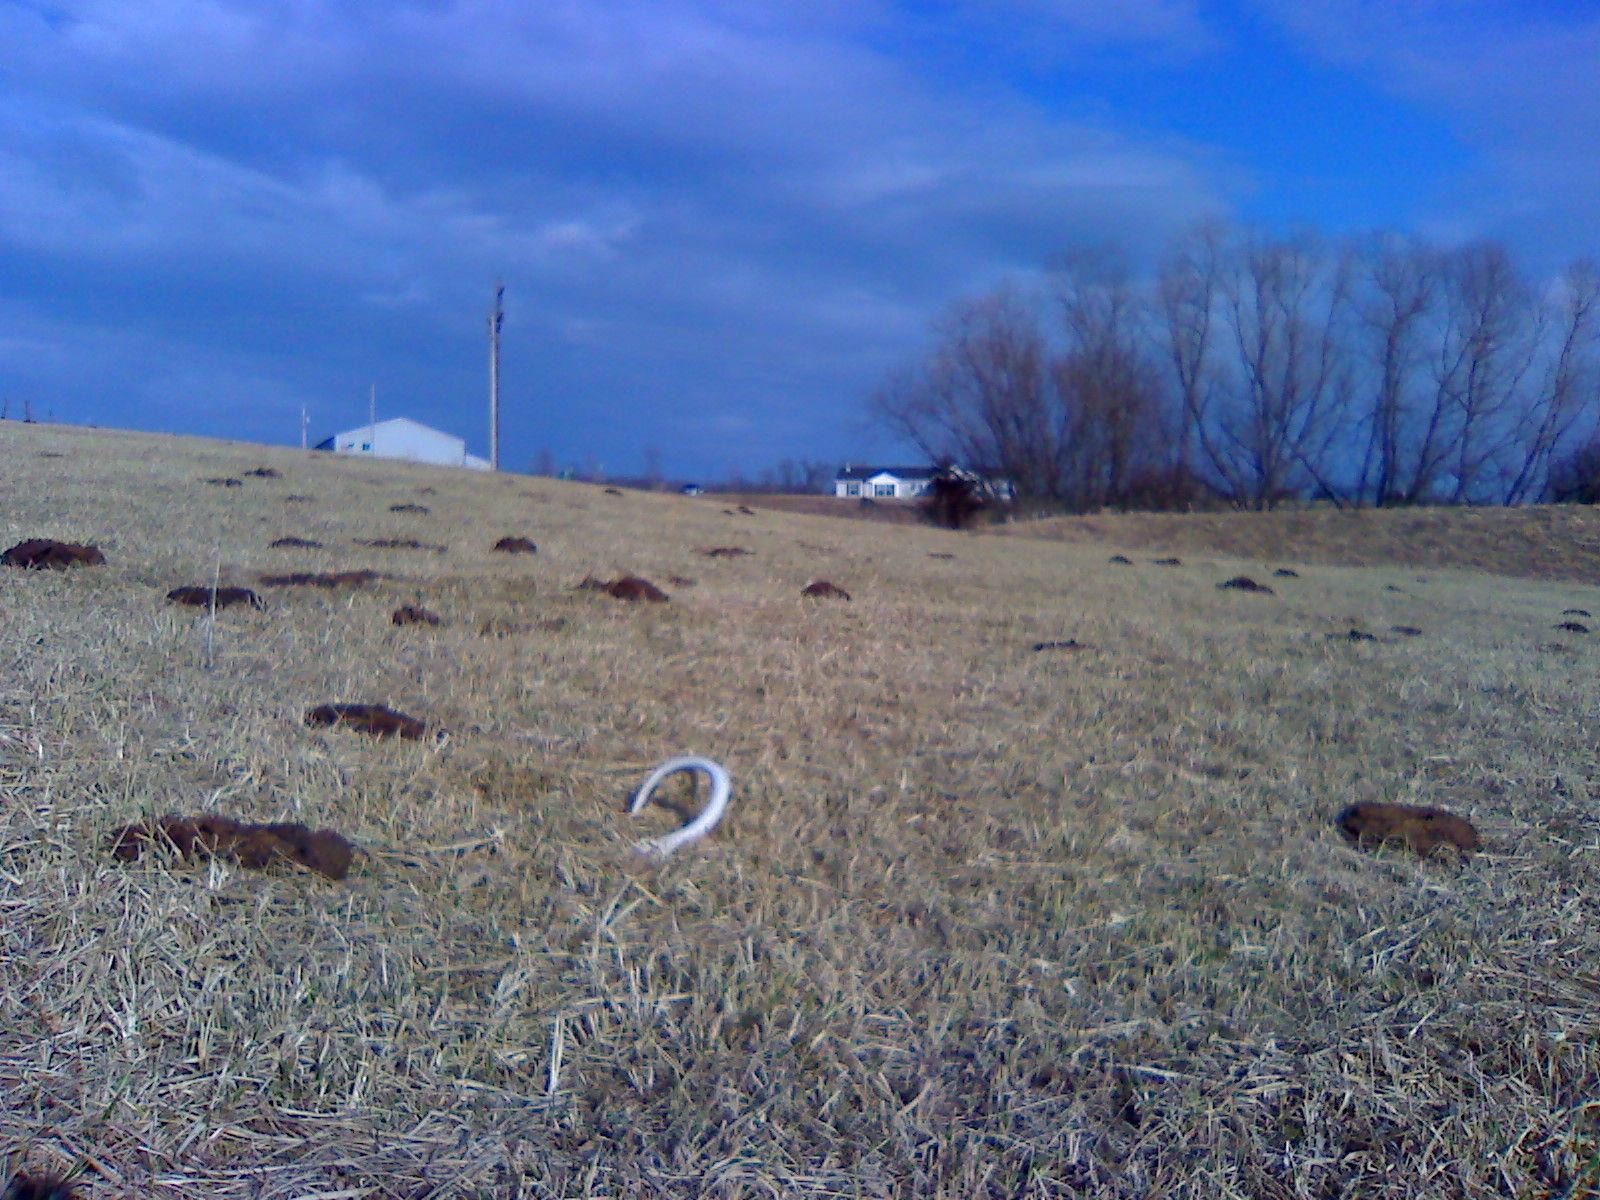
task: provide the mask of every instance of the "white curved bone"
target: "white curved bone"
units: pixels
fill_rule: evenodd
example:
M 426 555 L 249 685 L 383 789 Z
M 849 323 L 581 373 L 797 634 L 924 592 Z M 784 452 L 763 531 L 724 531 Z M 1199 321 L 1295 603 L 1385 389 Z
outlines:
M 731 794 L 731 780 L 725 769 L 713 760 L 697 756 L 680 756 L 667 760 L 655 769 L 633 797 L 629 807 L 629 813 L 637 814 L 650 800 L 655 789 L 667 778 L 676 773 L 700 771 L 707 776 L 711 785 L 711 795 L 703 811 L 681 828 L 665 835 L 641 841 L 635 846 L 636 852 L 656 860 L 664 860 L 679 849 L 704 837 L 719 823 Z

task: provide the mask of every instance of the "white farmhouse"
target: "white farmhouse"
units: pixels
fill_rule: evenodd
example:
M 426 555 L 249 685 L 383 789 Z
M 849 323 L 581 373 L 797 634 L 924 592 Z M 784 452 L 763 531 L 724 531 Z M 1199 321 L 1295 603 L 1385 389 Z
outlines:
M 407 418 L 399 417 L 360 426 L 334 435 L 317 444 L 314 449 L 340 454 L 403 460 L 484 470 L 491 468 L 489 461 L 467 453 L 465 440 Z
M 835 493 L 836 498 L 865 499 L 904 499 L 917 497 L 925 494 L 938 469 L 934 467 L 880 467 L 845 464 L 835 478 Z

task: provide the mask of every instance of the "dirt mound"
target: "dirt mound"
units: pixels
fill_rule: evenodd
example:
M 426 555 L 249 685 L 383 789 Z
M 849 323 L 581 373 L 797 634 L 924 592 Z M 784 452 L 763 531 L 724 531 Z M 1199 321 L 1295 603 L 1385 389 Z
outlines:
M 1273 589 L 1254 580 L 1247 576 L 1240 575 L 1229 579 L 1217 585 L 1220 590 L 1237 590 L 1252 593 L 1271 595 L 1275 594 Z
M 355 539 L 355 544 L 368 548 L 385 549 L 425 550 L 441 554 L 449 552 L 446 545 L 426 543 L 410 538 L 381 538 L 379 539 Z
M 423 722 L 382 705 L 359 703 L 329 703 L 312 708 L 305 713 L 304 722 L 311 726 L 337 726 L 379 737 L 397 736 L 409 740 L 417 740 L 423 737 L 426 728 Z
M 187 585 L 174 588 L 166 594 L 166 599 L 179 604 L 202 607 L 215 607 L 219 609 L 242 604 L 261 610 L 264 605 L 258 594 L 248 588 L 233 586 L 216 587 Z
M 137 861 L 151 846 L 169 845 L 184 859 L 227 857 L 248 868 L 263 869 L 279 862 L 293 862 L 337 881 L 346 878 L 356 847 L 333 829 L 312 830 L 301 823 L 246 824 L 212 813 L 189 818 L 170 815 L 157 820 L 122 827 L 112 838 L 111 852 L 119 861 Z
M 635 576 L 624 576 L 605 586 L 604 590 L 613 597 L 628 601 L 646 601 L 662 603 L 669 601 L 668 595 L 647 579 Z
M 1403 845 L 1425 857 L 1443 846 L 1452 846 L 1466 855 L 1480 848 L 1478 831 L 1467 820 L 1436 808 L 1373 802 L 1364 802 L 1348 806 L 1336 817 L 1336 823 L 1346 838 L 1356 845 L 1387 843 Z
M 0 564 L 31 569 L 63 569 L 77 565 L 105 565 L 105 555 L 94 545 L 61 542 L 49 539 L 30 539 L 17 544 L 0 554 Z
M 846 601 L 852 600 L 849 592 L 828 580 L 819 580 L 810 583 L 802 589 L 802 596 L 819 599 L 836 599 Z
M 8 1182 L 0 1200 L 78 1200 L 79 1194 L 65 1178 L 49 1173 L 30 1173 L 19 1170 Z

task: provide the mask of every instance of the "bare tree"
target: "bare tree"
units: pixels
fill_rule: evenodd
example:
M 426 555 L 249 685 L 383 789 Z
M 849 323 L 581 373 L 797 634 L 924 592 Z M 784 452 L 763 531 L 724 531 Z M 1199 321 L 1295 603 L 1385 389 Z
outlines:
M 1444 319 L 1437 366 L 1437 385 L 1454 418 L 1449 437 L 1450 503 L 1503 498 L 1496 494 L 1501 459 L 1513 442 L 1519 391 L 1535 355 L 1539 332 L 1533 294 L 1501 245 L 1482 242 L 1464 246 L 1449 257 L 1444 277 Z
M 1581 261 L 1568 268 L 1549 303 L 1548 328 L 1554 337 L 1538 387 L 1531 393 L 1520 414 L 1517 435 L 1520 461 L 1504 496 L 1506 504 L 1518 504 L 1545 493 L 1554 454 L 1586 417 L 1592 426 L 1596 404 L 1600 397 L 1600 367 L 1594 354 L 1600 339 L 1600 269 L 1593 261 Z
M 1067 492 L 1060 497 L 1079 510 L 1127 503 L 1136 478 L 1172 463 L 1176 433 L 1162 410 L 1160 383 L 1149 353 L 1147 305 L 1134 286 L 1126 263 L 1120 255 L 1099 251 L 1078 251 L 1065 257 L 1057 267 L 1057 286 L 1066 348 L 1052 365 L 1054 387 L 1065 421 L 1062 476 Z
M 874 412 L 890 428 L 920 448 L 934 462 L 958 462 L 981 472 L 1006 475 L 1024 498 L 1051 498 L 1060 494 L 1065 428 L 1051 392 L 1048 352 L 1038 318 L 1015 288 L 1005 288 L 959 307 L 944 322 L 935 350 L 925 363 L 892 379 L 873 397 Z
M 1230 403 L 1215 419 L 1226 476 L 1241 486 L 1236 498 L 1263 510 L 1308 482 L 1335 499 L 1340 494 L 1328 474 L 1328 458 L 1350 390 L 1345 328 L 1350 293 L 1351 261 L 1347 254 L 1328 251 L 1308 235 L 1287 240 L 1253 239 L 1234 249 L 1220 277 L 1221 318 L 1233 356 Z
M 1429 398 L 1421 373 L 1426 361 L 1428 326 L 1439 293 L 1438 254 L 1422 244 L 1381 235 L 1365 248 L 1362 294 L 1357 304 L 1359 334 L 1372 370 L 1366 417 L 1367 435 L 1357 494 L 1380 506 L 1415 502 L 1430 487 L 1443 460 L 1444 413 L 1437 388 Z
M 830 463 L 819 460 L 784 458 L 772 467 L 764 468 L 752 490 L 778 494 L 818 494 L 832 490 L 831 485 L 836 473 L 835 467 Z
M 1215 393 L 1215 317 L 1225 231 L 1215 223 L 1200 226 L 1178 242 L 1161 264 L 1156 281 L 1157 298 L 1164 325 L 1165 344 L 1176 383 L 1179 429 L 1176 450 L 1177 470 L 1189 475 L 1195 471 L 1197 446 L 1208 468 L 1229 484 L 1228 459 L 1209 434 L 1211 427 L 1211 402 Z
M 945 319 L 930 357 L 884 386 L 874 400 L 879 417 L 937 461 L 953 461 L 1010 478 L 1023 498 L 1082 509 L 1137 500 L 1179 504 L 1217 495 L 1260 509 L 1309 490 L 1336 503 L 1526 502 L 1555 487 L 1550 474 L 1600 424 L 1600 267 L 1580 263 L 1542 300 L 1499 246 L 1481 242 L 1445 252 L 1393 235 L 1376 235 L 1358 250 L 1305 236 L 1280 238 L 1212 226 L 1200 226 L 1172 246 L 1149 289 L 1140 287 L 1114 253 L 1078 250 L 1056 264 L 1059 323 L 1046 323 L 1021 291 L 1009 287 L 956 309 Z
M 936 346 L 924 363 L 895 377 L 873 400 L 879 418 L 937 462 L 959 464 L 1011 482 L 1021 503 L 1047 503 L 1080 510 L 1127 502 L 1135 477 L 1171 460 L 1174 422 L 1163 420 L 1162 389 L 1150 352 L 1147 305 L 1122 259 L 1111 253 L 1078 250 L 1056 264 L 1057 322 L 1048 327 L 1036 307 L 1014 286 L 956 308 L 942 324 Z
M 1234 430 L 1245 398 L 1232 357 L 1226 300 L 1230 275 L 1237 273 L 1242 252 L 1241 235 L 1214 220 L 1195 227 L 1173 245 L 1160 264 L 1154 288 L 1160 317 L 1159 341 L 1171 369 L 1178 427 L 1167 493 L 1170 503 L 1204 501 L 1209 496 L 1224 495 L 1235 504 L 1248 503 L 1259 489 L 1249 458 L 1241 454 Z
M 802 459 L 783 459 L 778 465 L 778 480 L 782 491 L 793 494 L 819 494 L 831 491 L 836 472 L 835 464 L 822 460 Z

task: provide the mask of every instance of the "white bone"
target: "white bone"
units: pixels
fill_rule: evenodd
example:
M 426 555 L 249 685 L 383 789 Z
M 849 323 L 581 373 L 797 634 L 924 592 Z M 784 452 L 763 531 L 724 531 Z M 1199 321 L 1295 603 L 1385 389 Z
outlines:
M 655 789 L 667 778 L 676 773 L 700 771 L 707 776 L 711 785 L 711 795 L 703 810 L 691 821 L 679 829 L 662 836 L 641 841 L 635 848 L 638 853 L 659 861 L 708 834 L 720 821 L 731 794 L 731 781 L 725 769 L 713 760 L 696 756 L 680 756 L 667 760 L 655 769 L 633 797 L 629 807 L 629 813 L 637 814 L 650 800 Z

